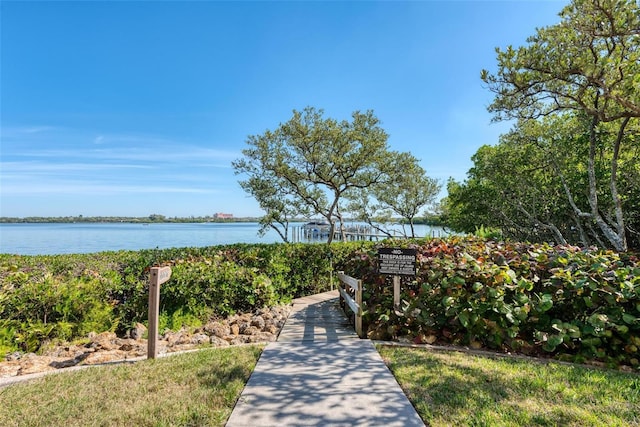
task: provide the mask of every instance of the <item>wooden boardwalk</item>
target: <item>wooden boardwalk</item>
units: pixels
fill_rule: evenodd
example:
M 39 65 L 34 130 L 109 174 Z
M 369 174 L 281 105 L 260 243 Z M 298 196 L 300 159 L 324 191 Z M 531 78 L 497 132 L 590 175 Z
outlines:
M 379 355 L 371 341 L 358 338 L 338 304 L 338 292 L 334 291 L 299 299 L 294 301 L 293 310 L 277 341 L 268 345 L 261 356 L 227 423 L 227 427 L 279 426 L 425 426 Z

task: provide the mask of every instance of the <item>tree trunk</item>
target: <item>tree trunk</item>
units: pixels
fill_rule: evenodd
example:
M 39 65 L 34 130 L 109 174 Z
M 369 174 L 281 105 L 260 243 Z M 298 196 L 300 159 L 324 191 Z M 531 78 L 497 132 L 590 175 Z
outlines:
M 592 217 L 604 235 L 616 251 L 623 252 L 627 250 L 626 240 L 624 237 L 624 228 L 621 236 L 603 219 L 599 212 L 597 192 L 597 184 L 595 170 L 596 145 L 597 141 L 596 128 L 598 124 L 598 118 L 594 116 L 590 124 L 589 141 L 588 177 L 589 179 L 589 193 L 588 198 Z

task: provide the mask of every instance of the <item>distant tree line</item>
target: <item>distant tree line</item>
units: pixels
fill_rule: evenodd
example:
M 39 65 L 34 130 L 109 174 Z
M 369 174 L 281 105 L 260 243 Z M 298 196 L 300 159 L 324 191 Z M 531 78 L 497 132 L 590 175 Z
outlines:
M 258 221 L 258 218 L 250 217 L 227 219 L 222 219 L 211 216 L 169 217 L 157 214 L 152 214 L 145 217 L 107 216 L 86 216 L 82 215 L 74 216 L 52 217 L 0 217 L 0 223 L 195 223 L 214 222 L 218 223 L 239 222 L 253 222 Z

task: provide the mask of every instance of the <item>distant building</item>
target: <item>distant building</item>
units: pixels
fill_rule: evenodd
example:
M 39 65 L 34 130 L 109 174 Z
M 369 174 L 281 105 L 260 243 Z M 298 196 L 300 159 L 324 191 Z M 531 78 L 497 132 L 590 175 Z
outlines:
M 215 219 L 233 219 L 233 214 L 221 213 L 217 213 L 213 215 Z

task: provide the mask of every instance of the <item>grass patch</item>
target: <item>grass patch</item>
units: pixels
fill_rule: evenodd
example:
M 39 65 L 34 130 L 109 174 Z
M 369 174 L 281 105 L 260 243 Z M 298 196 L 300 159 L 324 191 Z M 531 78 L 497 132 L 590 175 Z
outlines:
M 539 363 L 518 359 L 495 359 L 456 352 L 435 352 L 428 350 L 380 346 L 379 352 L 426 424 L 432 426 L 468 425 L 475 426 L 640 426 L 640 376 L 621 372 L 605 371 L 555 363 Z
M 164 358 L 127 364 L 105 366 L 48 376 L 27 383 L 17 384 L 0 389 L 0 418 L 3 426 L 90 426 L 221 426 L 225 424 L 259 357 L 264 346 L 243 346 L 221 349 L 211 349 Z

